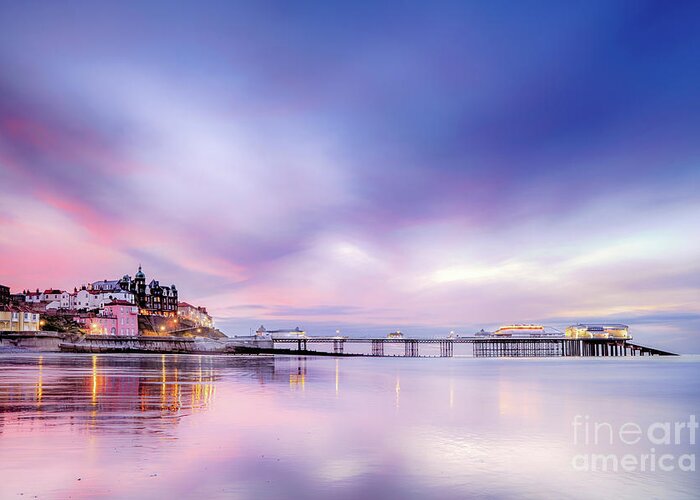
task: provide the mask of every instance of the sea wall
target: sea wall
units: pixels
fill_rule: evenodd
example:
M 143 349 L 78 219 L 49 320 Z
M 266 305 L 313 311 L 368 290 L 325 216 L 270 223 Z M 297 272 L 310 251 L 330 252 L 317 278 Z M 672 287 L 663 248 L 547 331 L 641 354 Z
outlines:
M 59 345 L 65 341 L 70 336 L 64 333 L 48 331 L 32 332 L 14 332 L 2 331 L 0 334 L 0 348 L 12 348 L 46 352 L 55 351 L 59 351 Z
M 59 332 L 40 331 L 42 332 L 0 332 L 0 348 L 48 352 L 59 351 L 97 353 L 122 353 L 135 352 L 158 353 L 179 353 L 232 354 L 238 351 L 247 353 L 272 349 L 272 341 L 251 337 L 216 339 L 193 337 L 153 336 L 124 337 L 101 335 L 92 335 L 80 336 Z
M 175 353 L 190 353 L 199 352 L 202 342 L 196 342 L 194 338 L 168 337 L 124 337 L 93 335 L 89 335 L 77 342 L 65 342 L 60 345 L 61 351 L 98 353 L 119 352 L 132 352 Z
M 60 349 L 65 351 L 98 353 L 115 352 L 143 352 L 166 353 L 183 353 L 232 354 L 242 347 L 272 349 L 272 343 L 268 341 L 257 341 L 253 339 L 231 339 L 219 340 L 204 338 L 157 336 L 117 337 L 94 335 L 96 336 L 86 336 L 78 342 L 66 342 L 60 345 Z

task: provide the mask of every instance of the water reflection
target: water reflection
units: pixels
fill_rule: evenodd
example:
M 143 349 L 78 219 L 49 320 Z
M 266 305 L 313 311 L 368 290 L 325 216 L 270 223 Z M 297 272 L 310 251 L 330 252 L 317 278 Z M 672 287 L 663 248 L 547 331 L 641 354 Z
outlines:
M 397 411 L 400 407 L 400 390 L 401 392 L 400 383 L 400 378 L 398 374 L 396 376 L 395 392 L 396 394 L 396 400 L 395 404 Z
M 289 382 L 290 388 L 299 389 L 303 392 L 305 388 L 307 370 L 306 367 L 306 357 L 300 357 L 296 359 L 296 371 L 292 372 L 290 369 L 289 378 Z
M 3 359 L 0 382 L 0 433 L 6 425 L 32 425 L 37 421 L 51 421 L 51 425 L 67 425 L 130 432 L 135 424 L 143 431 L 163 432 L 169 426 L 177 423 L 182 416 L 207 409 L 215 399 L 217 375 L 215 358 L 202 356 L 148 356 L 130 357 L 108 356 L 43 356 L 19 355 L 9 359 Z M 239 367 L 262 382 L 274 379 L 274 362 L 270 357 L 244 361 Z
M 449 407 L 451 411 L 454 407 L 454 381 L 451 377 L 450 379 L 449 386 Z
M 1 359 L 0 372 L 4 375 L 0 379 L 0 432 L 5 424 L 30 425 L 34 422 L 50 419 L 53 425 L 82 425 L 86 427 L 129 432 L 136 420 L 144 431 L 163 432 L 168 425 L 177 424 L 181 417 L 205 410 L 214 402 L 222 370 L 247 380 L 254 380 L 263 385 L 267 383 L 288 383 L 291 389 L 304 392 L 307 378 L 307 357 L 274 358 L 270 357 L 228 358 L 208 356 L 147 355 L 139 356 L 91 355 L 22 355 Z M 335 359 L 335 396 L 340 393 L 340 363 Z M 50 370 L 50 376 L 45 378 L 45 370 Z
M 339 361 L 337 358 L 335 361 L 335 392 L 336 398 L 338 397 L 339 393 Z
M 547 360 L 459 360 L 201 356 L 12 354 L 0 356 L 0 480 L 7 495 L 30 494 L 53 497 L 156 497 L 171 496 L 265 498 L 390 497 L 413 498 L 463 498 L 468 496 L 583 497 L 600 495 L 682 497 L 691 495 L 698 486 L 697 475 L 587 474 L 573 471 L 569 464 L 573 454 L 581 452 L 573 443 L 570 424 L 576 413 L 617 425 L 626 421 L 680 420 L 697 411 L 700 388 L 687 382 L 700 376 L 700 364 L 648 359 L 563 361 Z M 42 471 L 42 482 L 34 481 L 37 469 Z

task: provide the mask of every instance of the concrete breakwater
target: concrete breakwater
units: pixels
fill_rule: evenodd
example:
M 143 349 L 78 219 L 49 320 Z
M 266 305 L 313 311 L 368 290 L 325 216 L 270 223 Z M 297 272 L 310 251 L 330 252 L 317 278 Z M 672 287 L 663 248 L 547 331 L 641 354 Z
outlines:
M 94 353 L 171 353 L 212 354 L 263 353 L 272 348 L 272 342 L 253 338 L 238 338 L 215 339 L 192 337 L 156 336 L 121 337 L 101 335 L 88 335 L 84 336 L 55 332 L 0 332 L 0 347 L 9 348 L 15 350 L 23 350 L 49 352 L 56 351 Z
M 87 336 L 77 342 L 64 342 L 59 345 L 60 351 L 98 353 L 156 353 L 235 354 L 244 346 L 247 353 L 255 352 L 256 343 L 241 341 L 234 339 L 214 339 L 204 338 L 155 336 L 125 337 Z M 260 348 L 272 347 L 271 342 L 270 345 L 258 346 Z
M 70 352 L 99 353 L 188 353 L 216 351 L 219 346 L 211 346 L 196 342 L 194 338 L 162 337 L 118 337 L 96 336 L 87 336 L 77 342 L 64 342 L 59 345 L 59 350 Z
M 0 333 L 0 348 L 23 349 L 37 351 L 54 352 L 59 350 L 59 344 L 77 337 L 76 335 L 50 331 L 30 332 L 16 332 L 4 331 Z

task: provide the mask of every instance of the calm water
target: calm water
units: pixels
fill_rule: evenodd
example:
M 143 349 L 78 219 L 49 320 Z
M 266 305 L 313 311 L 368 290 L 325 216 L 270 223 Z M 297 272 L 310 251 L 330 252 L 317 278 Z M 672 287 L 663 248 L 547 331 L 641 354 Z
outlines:
M 497 359 L 392 359 L 342 358 L 72 355 L 0 354 L 0 491 L 2 498 L 131 497 L 156 498 L 422 498 L 509 497 L 552 498 L 698 498 L 698 473 L 679 469 L 679 456 L 697 453 L 687 428 L 679 428 L 679 444 L 653 444 L 646 432 L 657 421 L 652 438 L 664 439 L 664 426 L 700 414 L 700 360 L 694 357 L 664 358 L 501 360 Z M 656 471 L 586 471 L 585 459 L 592 454 L 616 456 L 655 454 Z M 625 422 L 637 424 L 644 434 L 636 445 L 622 443 L 617 432 Z M 674 470 L 659 471 L 658 456 L 672 455 L 662 463 Z M 599 423 L 598 443 L 593 442 L 593 423 Z M 573 421 L 579 422 L 575 441 Z

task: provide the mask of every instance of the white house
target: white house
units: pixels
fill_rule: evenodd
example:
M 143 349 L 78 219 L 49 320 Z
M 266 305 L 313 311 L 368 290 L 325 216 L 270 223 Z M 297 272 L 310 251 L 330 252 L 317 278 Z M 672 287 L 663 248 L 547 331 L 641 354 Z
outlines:
M 71 294 L 65 291 L 57 290 L 45 290 L 41 296 L 43 302 L 49 302 L 46 306 L 46 310 L 57 309 L 71 309 Z
M 40 300 L 44 302 L 61 301 L 63 297 L 63 294 L 67 294 L 67 292 L 61 290 L 55 289 L 47 289 L 42 292 L 40 296 Z
M 40 291 L 27 291 L 23 293 L 26 303 L 39 303 L 43 302 L 48 303 L 51 307 L 47 305 L 47 309 L 55 309 L 62 308 L 66 309 L 70 308 L 70 294 L 66 291 L 55 289 L 47 289 L 42 292 Z
M 125 291 L 113 291 L 91 290 L 81 289 L 75 295 L 73 308 L 77 310 L 84 310 L 103 309 L 104 305 L 113 301 L 124 301 L 130 303 L 135 303 L 134 296 L 131 292 Z
M 36 303 L 41 302 L 42 298 L 42 293 L 38 290 L 34 291 L 36 292 L 28 291 L 28 292 L 24 294 L 25 298 L 25 302 L 30 303 Z

